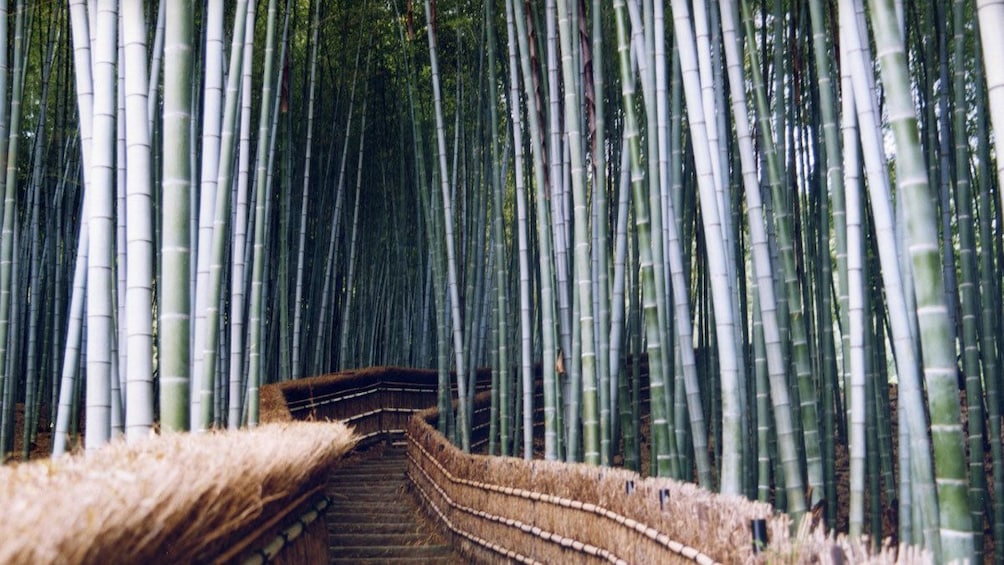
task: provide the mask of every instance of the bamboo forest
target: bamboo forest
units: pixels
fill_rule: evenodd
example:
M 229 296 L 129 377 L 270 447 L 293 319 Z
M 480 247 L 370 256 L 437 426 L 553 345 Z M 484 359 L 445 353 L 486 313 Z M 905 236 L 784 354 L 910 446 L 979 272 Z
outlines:
M 17 0 L 0 2 L 0 453 L 6 461 L 51 457 L 169 431 L 201 432 L 258 425 L 260 386 L 357 367 L 394 366 L 436 369 L 440 432 L 469 451 L 478 368 L 491 368 L 491 426 L 487 454 L 622 467 L 764 502 L 851 536 L 921 546 L 939 562 L 1004 562 L 1004 156 L 1004 0 L 258 0 Z

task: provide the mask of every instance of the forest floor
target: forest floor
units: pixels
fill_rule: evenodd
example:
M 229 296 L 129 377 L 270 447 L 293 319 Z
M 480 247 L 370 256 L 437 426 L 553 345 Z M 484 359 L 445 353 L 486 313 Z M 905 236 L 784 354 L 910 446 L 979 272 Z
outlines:
M 35 437 L 30 444 L 30 460 L 49 458 L 52 452 L 52 434 L 47 419 L 40 417 Z M 1 462 L 17 462 L 23 460 L 24 405 L 20 403 L 15 406 L 15 422 L 13 452 L 0 457 Z M 40 409 L 40 415 L 48 415 L 48 407 L 43 405 Z M 78 435 L 76 443 L 82 444 L 82 436 Z

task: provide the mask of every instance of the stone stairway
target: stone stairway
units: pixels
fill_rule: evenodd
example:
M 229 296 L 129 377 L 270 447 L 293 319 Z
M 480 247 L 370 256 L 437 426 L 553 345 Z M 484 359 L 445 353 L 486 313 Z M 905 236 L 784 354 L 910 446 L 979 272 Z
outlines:
M 330 564 L 405 564 L 409 563 L 460 564 L 465 562 L 423 519 L 412 495 L 406 489 L 407 456 L 404 446 L 375 447 L 366 453 L 355 454 L 331 474 L 326 490 L 333 503 L 326 512 L 329 534 Z

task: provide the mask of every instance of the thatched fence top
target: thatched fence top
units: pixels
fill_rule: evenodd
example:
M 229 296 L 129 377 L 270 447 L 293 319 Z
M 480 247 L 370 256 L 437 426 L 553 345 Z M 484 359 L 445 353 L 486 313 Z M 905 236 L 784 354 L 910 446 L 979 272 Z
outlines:
M 165 434 L 137 444 L 115 443 L 96 451 L 68 457 L 0 468 L 0 563 L 199 563 L 240 560 L 259 543 L 275 535 L 274 518 L 293 506 L 303 506 L 313 491 L 319 492 L 331 467 L 356 442 L 345 424 L 289 422 L 266 425 L 252 430 L 203 434 Z
M 359 439 L 360 445 L 383 441 L 404 440 L 406 427 L 412 415 L 436 404 L 439 375 L 435 370 L 395 367 L 372 367 L 271 384 L 261 387 L 261 421 L 313 420 L 318 421 L 338 420 L 350 425 Z M 485 391 L 490 385 L 491 371 L 481 370 L 478 374 L 478 388 Z

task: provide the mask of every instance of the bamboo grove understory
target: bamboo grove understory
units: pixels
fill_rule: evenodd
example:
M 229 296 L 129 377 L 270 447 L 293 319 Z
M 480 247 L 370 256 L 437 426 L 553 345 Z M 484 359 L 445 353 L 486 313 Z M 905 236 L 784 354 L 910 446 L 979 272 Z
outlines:
M 897 540 L 926 547 L 938 560 L 1004 561 L 1004 455 L 1002 446 L 1004 215 L 1004 87 L 1004 1 L 784 0 L 265 0 L 16 2 L 0 2 L 0 218 L 0 452 L 26 458 L 40 434 L 52 430 L 52 454 L 92 447 L 157 431 L 256 426 L 260 385 L 371 364 L 438 368 L 442 432 L 468 450 L 477 367 L 492 367 L 491 453 L 623 466 L 765 501 L 798 518 L 814 510 L 853 536 L 883 537 L 883 514 L 894 516 Z

